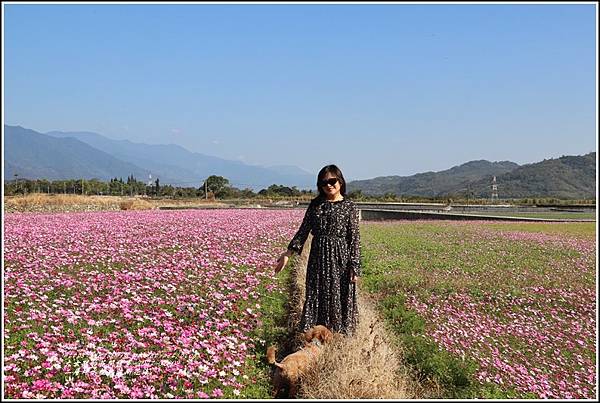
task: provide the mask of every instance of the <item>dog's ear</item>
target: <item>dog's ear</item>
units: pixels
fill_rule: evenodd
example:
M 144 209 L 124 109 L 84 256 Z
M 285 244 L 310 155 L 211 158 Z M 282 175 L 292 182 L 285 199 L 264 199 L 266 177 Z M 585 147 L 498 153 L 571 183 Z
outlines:
M 308 342 L 312 341 L 312 340 L 314 337 L 315 330 L 313 327 L 305 332 L 305 340 Z
M 319 333 L 319 338 L 322 343 L 327 343 L 331 342 L 333 338 L 333 334 L 329 329 L 325 328 L 320 332 Z

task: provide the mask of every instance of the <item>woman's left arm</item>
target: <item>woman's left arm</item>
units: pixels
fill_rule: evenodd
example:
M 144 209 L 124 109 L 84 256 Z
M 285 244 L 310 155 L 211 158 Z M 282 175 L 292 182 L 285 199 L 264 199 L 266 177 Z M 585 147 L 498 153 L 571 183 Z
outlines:
M 347 239 L 349 247 L 350 260 L 349 264 L 349 268 L 355 276 L 361 276 L 360 257 L 360 243 L 359 220 L 359 211 L 353 203 L 350 212 L 350 217 L 347 230 Z

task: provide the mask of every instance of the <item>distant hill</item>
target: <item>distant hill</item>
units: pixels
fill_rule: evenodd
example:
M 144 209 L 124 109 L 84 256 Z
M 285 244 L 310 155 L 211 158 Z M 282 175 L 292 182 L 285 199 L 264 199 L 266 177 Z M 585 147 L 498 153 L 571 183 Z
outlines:
M 491 162 L 484 160 L 476 160 L 443 171 L 419 173 L 411 176 L 391 176 L 379 177 L 368 180 L 352 181 L 347 184 L 347 191 L 359 190 L 368 195 L 382 195 L 388 192 L 403 196 L 410 196 L 437 197 L 456 192 L 462 189 L 466 189 L 468 185 L 489 176 L 498 176 L 518 168 L 518 164 L 509 161 Z
M 472 196 L 480 198 L 491 198 L 491 187 L 493 176 L 496 176 L 499 199 L 546 197 L 568 199 L 592 199 L 596 197 L 596 152 L 580 156 L 565 156 L 558 158 L 520 166 L 515 163 L 507 161 L 499 162 L 490 162 L 485 160 L 471 161 L 444 171 L 421 173 L 410 176 L 394 176 L 380 177 L 369 180 L 348 182 L 347 191 L 360 190 L 367 195 L 382 195 L 389 191 L 399 196 L 446 197 L 461 197 Z
M 312 174 L 294 166 L 282 165 L 265 167 L 245 164 L 239 161 L 232 161 L 189 151 L 175 144 L 161 145 L 152 145 L 121 140 L 113 140 L 92 132 L 51 132 L 44 134 L 18 126 L 5 125 L 4 148 L 4 178 L 11 181 L 17 173 L 19 178 L 35 179 L 42 178 L 51 180 L 80 178 L 108 180 L 115 177 L 125 178 L 131 175 L 142 181 L 159 178 L 161 183 L 189 187 L 199 186 L 209 175 L 220 175 L 228 178 L 233 186 L 241 189 L 248 188 L 258 191 L 274 184 L 315 190 L 316 173 Z M 402 196 L 441 197 L 464 197 L 468 195 L 481 198 L 490 198 L 492 177 L 497 177 L 498 193 L 500 198 L 548 197 L 576 199 L 596 197 L 596 152 L 581 156 L 566 156 L 521 166 L 511 161 L 492 162 L 484 160 L 471 161 L 443 171 L 419 173 L 409 176 L 387 176 L 348 182 L 347 191 L 361 190 L 365 195 L 380 195 L 391 193 Z
M 592 152 L 582 156 L 564 156 L 554 159 L 547 159 L 540 162 L 524 165 L 510 172 L 496 176 L 499 198 L 547 197 L 567 199 L 596 199 L 596 153 Z M 478 197 L 489 197 L 491 179 L 489 176 L 474 183 L 472 188 Z
M 239 161 L 233 161 L 190 151 L 178 145 L 171 144 L 165 145 L 153 145 L 141 143 L 136 143 L 126 140 L 113 140 L 94 132 L 67 132 L 53 131 L 45 134 L 60 138 L 74 138 L 125 161 L 127 161 L 151 171 L 159 173 L 161 183 L 166 184 L 170 183 L 181 186 L 199 186 L 209 175 L 219 175 L 228 178 L 233 186 L 242 189 L 247 187 L 257 191 L 274 184 L 289 186 L 296 186 L 300 189 L 309 189 L 314 188 L 316 173 L 312 174 L 293 166 L 284 166 L 264 167 L 245 164 Z
M 4 147 L 4 180 L 13 180 L 16 173 L 19 178 L 33 179 L 42 178 L 54 180 L 79 178 L 108 180 L 115 177 L 121 177 L 125 178 L 132 174 L 138 178 L 147 178 L 151 171 L 139 167 L 133 164 L 120 160 L 109 154 L 96 149 L 76 139 L 70 138 L 57 138 L 49 136 L 18 126 L 5 126 Z

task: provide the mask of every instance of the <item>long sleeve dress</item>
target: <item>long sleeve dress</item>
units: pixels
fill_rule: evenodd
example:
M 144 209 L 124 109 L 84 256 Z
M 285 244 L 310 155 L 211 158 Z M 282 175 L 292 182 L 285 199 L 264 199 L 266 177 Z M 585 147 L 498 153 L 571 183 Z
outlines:
M 319 324 L 324 325 L 333 331 L 348 334 L 353 333 L 358 321 L 358 314 L 356 292 L 356 285 L 350 281 L 352 275 L 361 276 L 359 220 L 358 210 L 353 202 L 345 198 L 339 201 L 320 200 L 317 198 L 307 209 L 301 226 L 289 244 L 288 249 L 300 254 L 309 233 L 313 235 L 307 267 L 305 301 L 299 327 L 301 332 Z

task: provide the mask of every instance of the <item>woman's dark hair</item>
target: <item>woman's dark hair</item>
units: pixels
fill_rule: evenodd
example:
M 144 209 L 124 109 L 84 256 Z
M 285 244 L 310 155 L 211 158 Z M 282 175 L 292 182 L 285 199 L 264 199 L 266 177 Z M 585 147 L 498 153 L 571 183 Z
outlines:
M 329 172 L 333 176 L 337 177 L 340 182 L 341 186 L 340 192 L 342 196 L 346 197 L 346 183 L 342 173 L 340 169 L 335 165 L 327 165 L 322 168 L 319 172 L 317 176 L 317 187 L 319 194 L 318 198 L 322 200 L 326 199 L 326 195 L 319 183 Z

